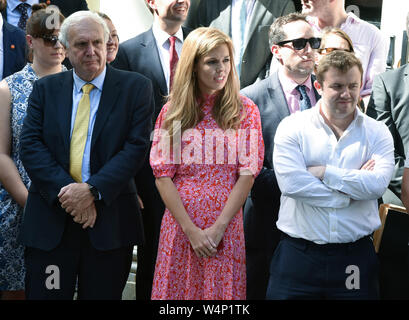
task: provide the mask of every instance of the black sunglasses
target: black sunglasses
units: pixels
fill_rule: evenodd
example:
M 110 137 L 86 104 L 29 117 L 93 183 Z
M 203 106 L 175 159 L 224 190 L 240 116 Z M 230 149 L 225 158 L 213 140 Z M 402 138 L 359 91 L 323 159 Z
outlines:
M 34 38 L 42 38 L 44 40 L 44 44 L 47 46 L 55 46 L 58 41 L 59 41 L 58 36 L 54 35 L 40 35 L 42 36 L 37 36 Z
M 291 40 L 288 40 L 277 43 L 277 45 L 282 46 L 285 44 L 289 43 L 291 42 L 295 50 L 300 50 L 304 49 L 308 41 L 312 49 L 318 49 L 320 46 L 321 42 L 321 38 L 317 38 L 313 37 L 308 39 L 304 38 L 300 38 Z

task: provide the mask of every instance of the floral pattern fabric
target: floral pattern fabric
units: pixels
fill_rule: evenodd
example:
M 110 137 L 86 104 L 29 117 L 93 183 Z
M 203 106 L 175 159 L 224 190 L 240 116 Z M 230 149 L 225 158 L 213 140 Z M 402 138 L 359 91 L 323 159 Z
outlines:
M 163 135 L 161 129 L 169 105 L 164 106 L 156 122 L 154 139 L 151 151 L 150 160 L 155 177 L 171 177 L 177 189 L 183 204 L 192 221 L 202 229 L 210 227 L 220 214 L 241 172 L 247 169 L 255 178 L 262 167 L 264 152 L 259 111 L 256 105 L 249 98 L 241 97 L 245 115 L 238 128 L 231 136 L 225 136 L 220 139 L 209 136 L 210 133 L 222 132 L 212 116 L 212 110 L 216 97 L 212 95 L 207 97 L 201 107 L 204 117 L 193 130 L 186 130 L 181 139 L 180 162 L 174 156 L 174 148 L 167 154 L 159 141 Z M 216 256 L 207 258 L 198 258 L 191 246 L 190 242 L 171 213 L 166 209 L 162 222 L 152 293 L 152 299 L 187 300 L 226 300 L 246 298 L 246 282 L 245 249 L 242 210 L 235 215 L 228 226 L 218 247 Z
M 24 247 L 18 243 L 17 239 L 22 219 L 23 210 L 8 193 L 0 183 L 0 291 L 7 290 L 11 291 L 24 289 L 24 279 L 25 275 L 24 262 Z M 9 88 L 11 96 L 10 125 L 11 131 L 11 149 L 10 156 L 15 164 L 25 186 L 29 189 L 30 180 L 24 168 L 19 156 L 20 142 L 20 136 L 27 107 L 29 95 L 31 94 L 34 83 L 38 78 L 31 65 L 27 64 L 22 70 L 5 78 Z M 66 70 L 65 66 L 62 70 Z

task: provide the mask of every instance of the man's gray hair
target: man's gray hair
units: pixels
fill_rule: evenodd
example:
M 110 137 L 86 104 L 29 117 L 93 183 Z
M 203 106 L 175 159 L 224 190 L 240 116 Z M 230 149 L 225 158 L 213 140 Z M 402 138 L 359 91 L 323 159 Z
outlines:
M 72 14 L 67 18 L 66 18 L 61 26 L 59 37 L 59 41 L 61 42 L 64 47 L 68 48 L 69 46 L 68 36 L 70 28 L 84 19 L 92 19 L 103 27 L 104 35 L 104 42 L 107 43 L 109 38 L 110 33 L 107 25 L 103 18 L 102 18 L 97 14 L 93 12 L 89 11 L 79 11 Z

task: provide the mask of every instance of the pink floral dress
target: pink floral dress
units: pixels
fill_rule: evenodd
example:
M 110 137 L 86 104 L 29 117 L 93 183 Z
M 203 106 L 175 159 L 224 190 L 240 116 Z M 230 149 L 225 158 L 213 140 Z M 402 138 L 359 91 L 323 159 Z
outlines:
M 216 96 L 207 97 L 202 107 L 204 118 L 193 130 L 186 130 L 181 139 L 179 158 L 174 156 L 173 148 L 168 154 L 159 142 L 162 136 L 161 128 L 168 108 L 166 103 L 157 119 L 153 143 L 150 156 L 150 161 L 155 177 L 171 177 L 180 195 L 183 204 L 192 221 L 202 229 L 208 228 L 214 223 L 221 212 L 242 170 L 248 170 L 256 177 L 262 166 L 264 155 L 264 148 L 259 111 L 256 105 L 249 99 L 242 96 L 241 100 L 246 114 L 238 129 L 218 140 L 214 138 L 218 133 L 224 135 L 211 115 Z M 159 244 L 152 291 L 152 299 L 180 300 L 200 300 L 204 299 L 215 300 L 246 299 L 246 280 L 245 247 L 242 216 L 242 210 L 231 220 L 218 247 L 216 256 L 208 258 L 198 258 L 193 250 L 187 236 L 167 208 L 162 219 Z

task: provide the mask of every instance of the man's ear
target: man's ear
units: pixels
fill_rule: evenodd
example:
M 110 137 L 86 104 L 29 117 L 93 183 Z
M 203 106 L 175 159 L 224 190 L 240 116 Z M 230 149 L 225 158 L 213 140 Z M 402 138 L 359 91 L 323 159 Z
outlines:
M 314 82 L 314 86 L 316 90 L 317 90 L 320 95 L 323 95 L 321 94 L 322 92 L 322 87 L 320 83 L 316 80 Z
M 279 46 L 277 45 L 272 45 L 270 51 L 271 49 L 271 54 L 272 52 L 273 56 L 280 60 L 281 58 L 281 56 L 279 50 Z

